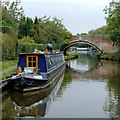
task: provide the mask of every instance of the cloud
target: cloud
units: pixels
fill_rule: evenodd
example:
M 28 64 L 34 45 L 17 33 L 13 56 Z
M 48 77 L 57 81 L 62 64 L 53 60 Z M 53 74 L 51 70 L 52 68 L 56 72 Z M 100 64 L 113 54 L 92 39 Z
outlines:
M 95 29 L 99 27 L 100 27 L 105 24 L 105 16 L 103 10 L 105 7 L 105 6 L 109 4 L 112 0 L 20 0 L 22 1 L 22 5 L 25 12 L 25 15 L 34 18 L 34 16 L 41 17 L 42 17 L 45 15 L 53 17 L 57 16 L 56 17 L 59 19 L 63 19 L 63 22 L 65 26 L 66 27 L 74 34 L 82 32 L 87 32 L 88 30 Z
M 73 2 L 82 2 L 82 0 L 33 0 L 35 1 L 31 0 L 23 0 L 21 1 L 28 2 L 49 2 L 47 3 L 52 2 L 59 3 L 70 2 L 68 3 Z
M 71 3 L 69 2 L 76 3 L 99 3 L 97 4 L 102 3 L 111 2 L 113 0 L 21 0 L 24 2 L 48 2 L 49 4 L 49 2 L 62 3 L 66 2 Z M 12 1 L 13 1 L 14 0 L 12 0 Z

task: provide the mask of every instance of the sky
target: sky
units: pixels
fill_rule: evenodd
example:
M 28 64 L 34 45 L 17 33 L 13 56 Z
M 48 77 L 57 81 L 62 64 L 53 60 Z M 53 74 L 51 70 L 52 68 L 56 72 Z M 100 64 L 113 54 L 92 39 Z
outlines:
M 51 16 L 51 18 L 56 17 L 61 20 L 63 19 L 62 23 L 63 23 L 66 28 L 74 35 L 75 35 L 78 33 L 86 33 L 91 30 L 94 29 L 96 29 L 106 24 L 105 15 L 103 11 L 103 10 L 107 4 L 107 7 L 112 0 L 21 0 L 22 2 L 21 4 L 23 7 L 24 12 L 26 16 L 33 18 L 36 16 L 39 17 L 47 16 Z

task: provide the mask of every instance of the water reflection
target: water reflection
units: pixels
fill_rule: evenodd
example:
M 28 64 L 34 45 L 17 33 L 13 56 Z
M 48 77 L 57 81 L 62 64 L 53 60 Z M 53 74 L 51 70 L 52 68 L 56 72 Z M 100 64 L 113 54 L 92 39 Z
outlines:
M 91 80 L 95 82 L 102 82 L 106 83 L 106 96 L 105 101 L 103 107 L 103 109 L 107 115 L 109 115 L 110 118 L 120 118 L 120 64 L 116 62 L 103 60 L 99 61 L 95 59 L 97 58 L 91 57 L 91 60 L 89 60 L 90 58 L 90 54 L 89 57 L 86 53 L 86 55 L 80 54 L 79 59 L 80 60 L 70 61 L 67 65 L 67 67 L 72 74 L 71 79 L 78 80 L 86 82 L 91 81 Z M 88 67 L 84 66 L 84 63 L 82 63 L 83 60 L 87 66 Z M 86 59 L 84 60 L 84 56 L 86 56 Z M 82 55 L 82 59 L 80 58 Z M 81 68 L 78 67 L 82 67 L 82 71 Z M 91 61 L 92 59 L 92 63 Z M 93 63 L 94 61 L 94 65 Z M 74 65 L 75 64 L 77 65 Z
M 114 73 L 114 75 L 110 77 L 110 75 L 108 80 L 107 83 L 107 88 L 106 86 L 107 91 L 109 91 L 107 95 L 104 107 L 104 111 L 107 113 L 108 113 L 111 118 L 115 118 L 115 117 L 120 119 L 120 71 L 118 71 L 118 74 Z
M 24 94 L 13 91 L 7 91 L 3 93 L 3 94 L 2 113 L 4 118 L 8 118 L 21 117 L 29 116 L 37 118 L 41 117 L 50 118 L 72 118 L 70 117 L 75 118 L 75 117 L 80 118 L 109 118 L 107 117 L 114 118 L 120 118 L 120 64 L 115 62 L 109 61 L 100 61 L 96 59 L 95 55 L 91 54 L 91 55 L 87 53 L 83 54 L 80 53 L 79 58 L 68 62 L 66 68 L 66 72 L 61 77 L 59 81 L 52 86 L 45 90 L 41 91 L 32 92 L 26 93 Z
M 54 100 L 57 93 L 58 92 L 62 82 L 63 81 L 64 73 L 63 73 L 59 79 L 51 86 L 45 89 L 38 91 L 22 93 L 15 91 L 7 91 L 3 93 L 4 95 L 3 100 L 3 118 L 7 118 L 22 117 L 38 117 L 36 118 L 40 117 L 44 117 L 44 116 L 49 108 L 50 105 Z M 8 110 L 10 114 L 4 114 L 5 113 L 7 112 L 8 113 Z M 10 108 L 8 108 L 8 103 L 10 106 Z M 6 104 L 5 108 L 4 105 L 4 104 Z M 9 101 L 7 104 L 7 100 Z M 7 110 L 6 108 L 7 106 Z M 5 109 L 5 112 L 4 111 Z
M 79 53 L 79 58 L 75 60 L 71 60 L 68 64 L 68 65 L 70 68 L 74 68 L 74 70 L 78 70 L 82 72 L 85 72 L 91 69 L 92 68 L 94 68 L 98 62 L 99 61 L 95 60 L 95 54 L 88 51 L 84 51 L 82 52 L 82 51 L 77 53 Z

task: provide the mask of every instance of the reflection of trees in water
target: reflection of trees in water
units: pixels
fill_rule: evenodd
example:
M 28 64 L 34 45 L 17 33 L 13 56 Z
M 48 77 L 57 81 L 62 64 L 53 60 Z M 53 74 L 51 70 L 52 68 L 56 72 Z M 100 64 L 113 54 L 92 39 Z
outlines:
M 12 118 L 17 114 L 15 110 L 14 109 L 14 105 L 13 105 L 9 95 L 8 92 L 9 91 L 4 91 L 2 94 L 2 118 Z
M 109 79 L 107 84 L 108 96 L 107 96 L 105 104 L 103 108 L 106 113 L 109 113 L 109 116 L 112 118 L 119 118 L 120 120 L 120 78 L 119 80 L 120 76 L 120 72 L 119 71 L 118 75 L 116 75 L 110 78 Z

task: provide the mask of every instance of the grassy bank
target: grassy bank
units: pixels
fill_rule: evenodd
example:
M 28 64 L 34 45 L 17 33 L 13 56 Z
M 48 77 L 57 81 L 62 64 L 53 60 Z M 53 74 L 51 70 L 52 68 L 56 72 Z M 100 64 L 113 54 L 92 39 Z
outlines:
M 6 77 L 11 77 L 16 70 L 16 68 L 13 69 L 2 74 L 2 80 L 8 78 Z
M 16 66 L 17 66 L 17 61 L 19 60 L 7 60 L 5 61 L 0 61 L 0 64 L 1 72 L 11 67 Z M 11 69 L 13 70 L 9 70 L 2 74 L 0 74 L 0 81 L 2 78 L 2 80 L 6 78 L 7 77 L 11 76 L 13 73 L 14 72 L 16 71 L 16 68 Z
M 18 61 L 19 60 L 5 60 L 7 61 L 2 61 L 2 71 L 4 71 L 4 70 L 13 66 L 16 66 Z
M 97 54 L 97 58 L 102 59 L 109 60 L 116 61 L 120 62 L 120 50 L 119 52 L 115 52 L 107 53 L 99 53 Z

